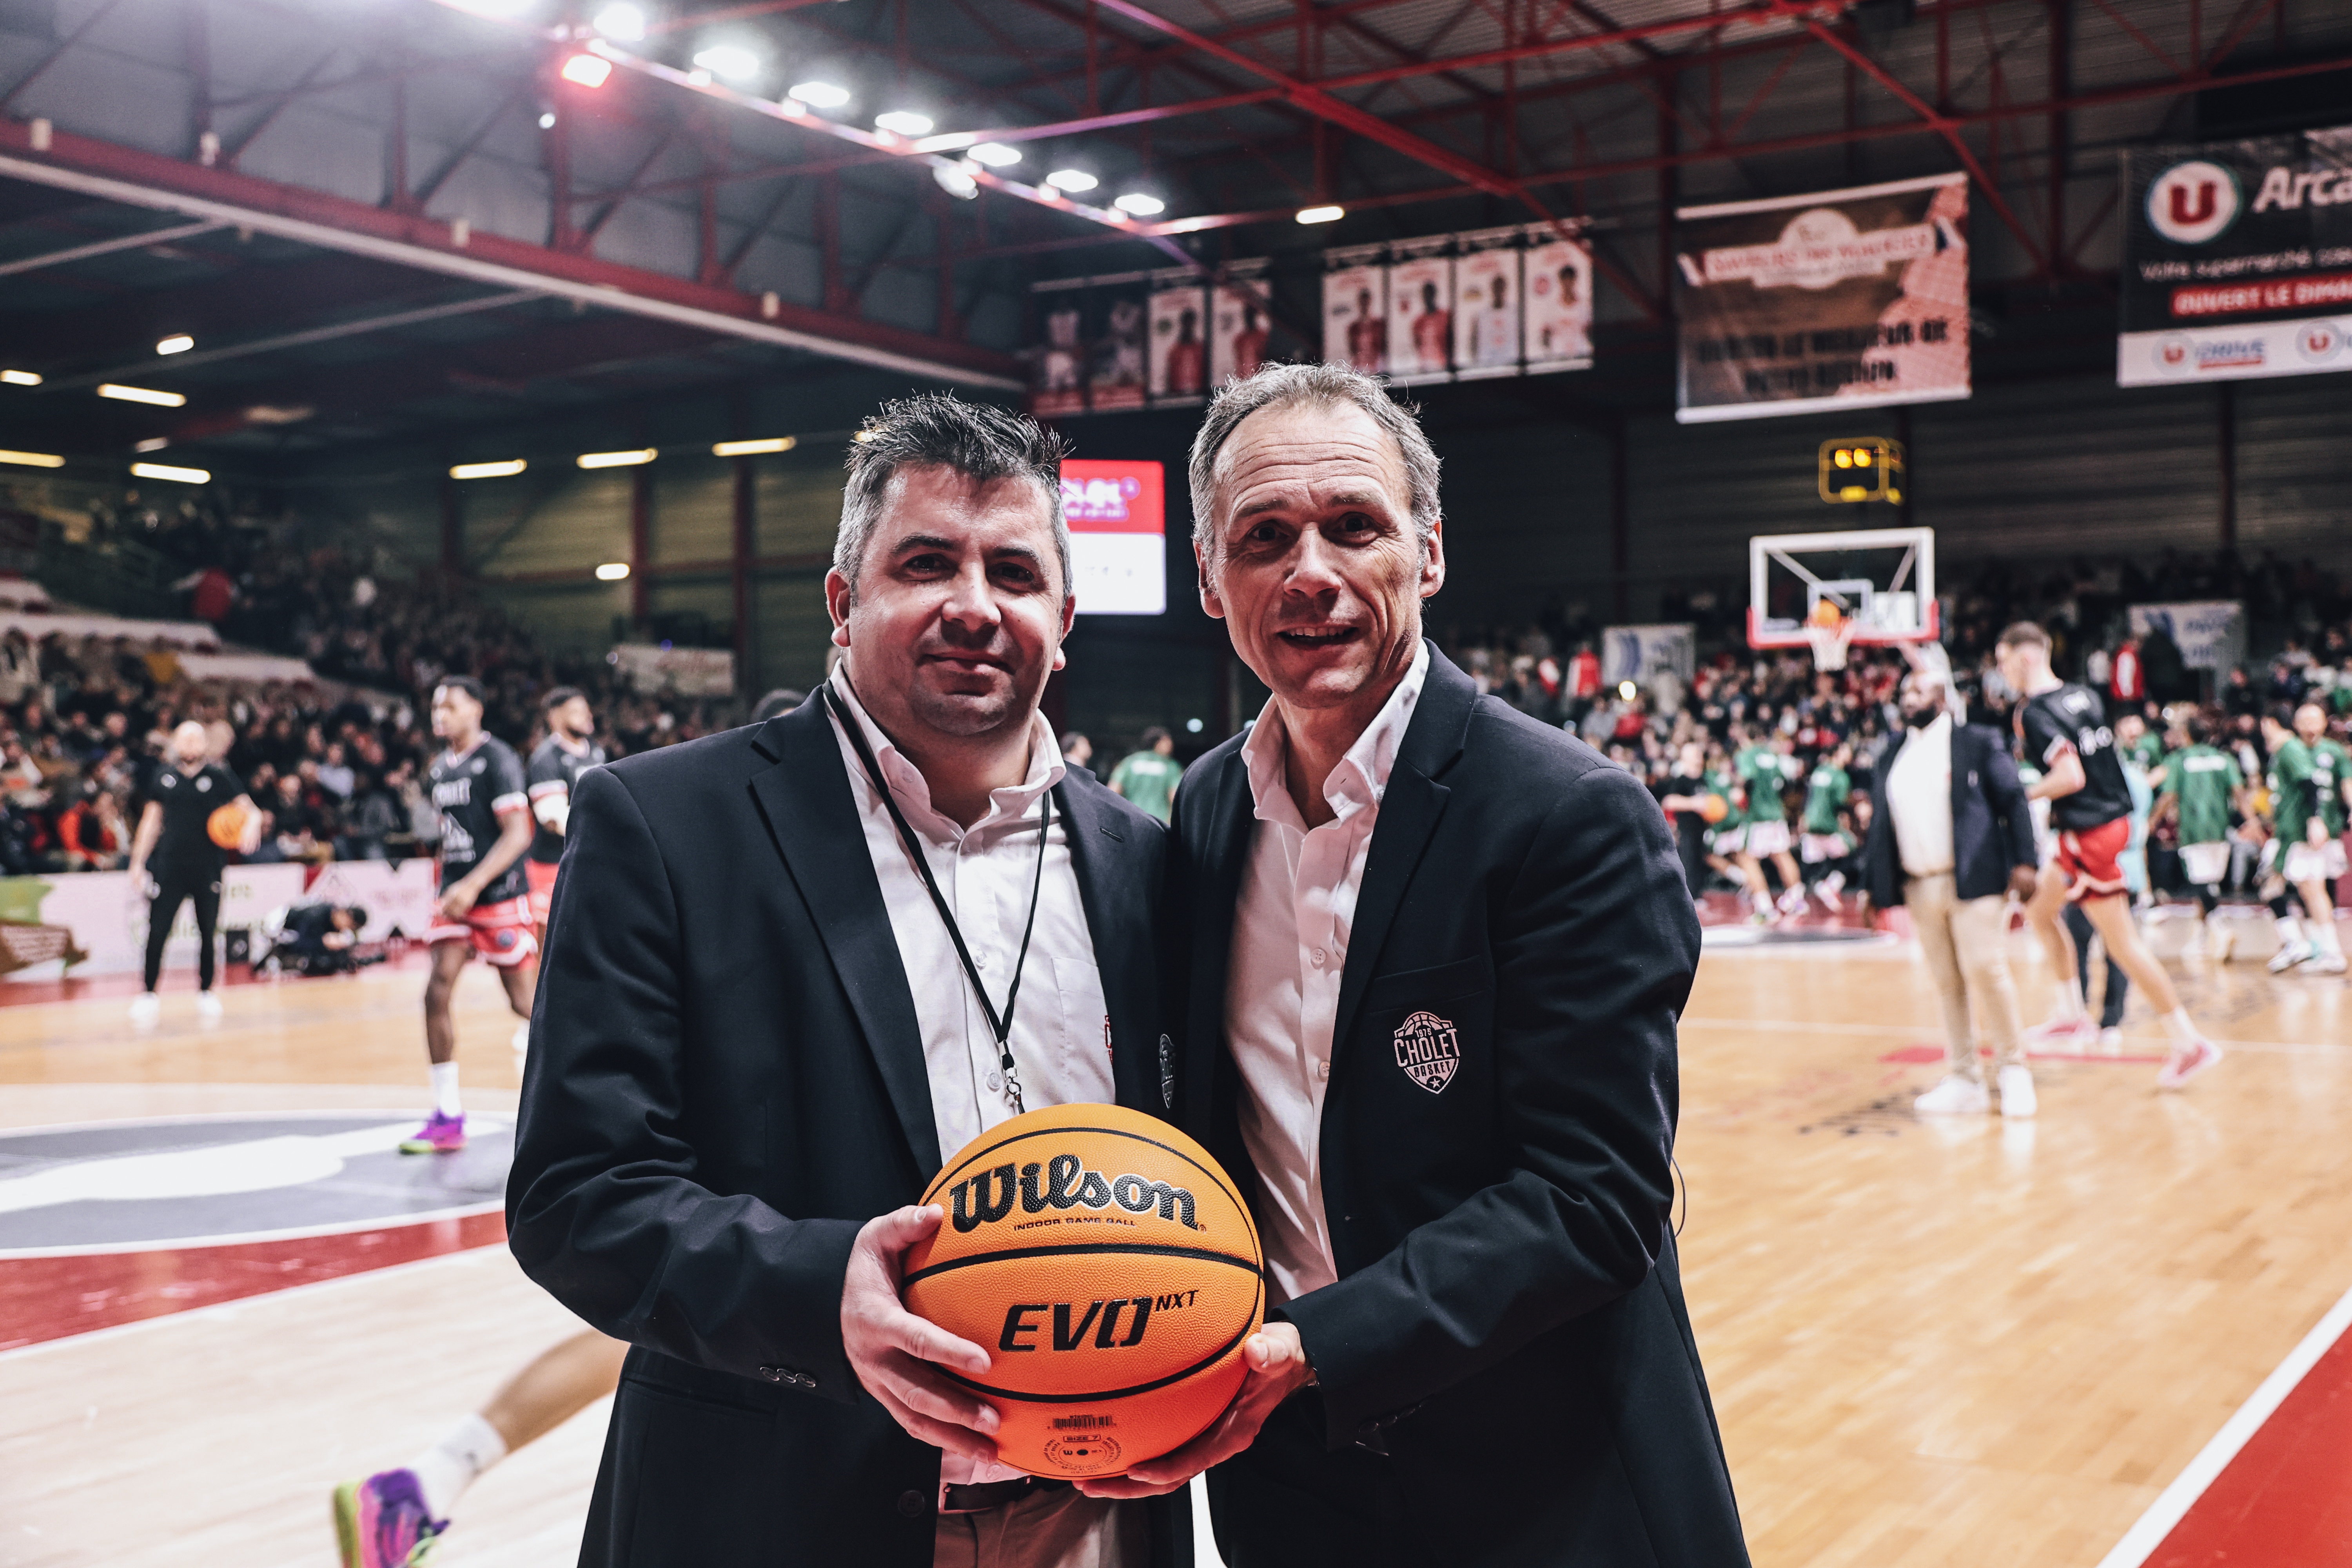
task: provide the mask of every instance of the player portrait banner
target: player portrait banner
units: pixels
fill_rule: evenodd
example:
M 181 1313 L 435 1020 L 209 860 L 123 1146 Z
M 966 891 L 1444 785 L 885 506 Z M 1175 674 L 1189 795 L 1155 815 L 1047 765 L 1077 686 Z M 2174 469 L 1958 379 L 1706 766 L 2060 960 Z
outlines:
M 1383 374 L 1389 370 L 1386 248 L 1385 245 L 1339 248 L 1325 253 L 1326 269 L 1322 279 L 1323 332 L 1322 357 L 1326 363 L 1347 365 L 1368 374 Z
M 1120 412 L 1144 407 L 1147 395 L 1146 330 L 1147 293 L 1140 275 L 1090 289 L 1087 304 L 1087 391 L 1089 410 L 1096 413 Z
M 1391 377 L 1400 385 L 1451 380 L 1453 343 L 1453 236 L 1400 242 L 1392 247 L 1388 285 L 1390 316 L 1388 343 Z
M 1696 629 L 1693 622 L 1607 626 L 1602 629 L 1602 679 L 1609 688 L 1628 679 L 1643 685 L 1662 670 L 1669 670 L 1688 683 L 1696 670 Z
M 1086 353 L 1084 342 L 1084 302 L 1078 288 L 1048 284 L 1035 290 L 1040 339 L 1028 353 L 1030 377 L 1029 406 L 1032 413 L 1043 418 L 1062 417 L 1086 411 Z
M 2116 380 L 2125 386 L 2308 374 L 2352 368 L 2352 126 L 2224 142 L 2131 150 L 2125 155 L 2124 231 Z
M 2159 632 L 2175 643 L 2185 667 L 2223 672 L 2245 658 L 2246 629 L 2242 605 L 2238 600 L 2135 605 L 2128 608 L 2130 635 L 2143 640 Z
M 1590 369 L 1592 364 L 1592 258 L 1588 240 L 1549 237 L 1530 246 L 1524 254 L 1522 289 L 1526 368 L 1528 374 Z M 1549 235 L 1547 228 L 1530 234 Z
M 1208 325 L 1207 293 L 1200 275 L 1188 270 L 1171 269 L 1151 275 L 1148 310 L 1148 391 L 1151 404 L 1158 406 L 1195 405 L 1204 398 L 1208 374 L 1207 345 Z
M 1970 395 L 1967 176 L 1952 174 L 1805 195 L 1679 209 L 1675 237 L 1676 297 L 1680 321 L 1678 422 L 1699 423 L 1884 405 L 1965 399 Z
M 1213 384 L 1219 385 L 1252 375 L 1267 360 L 1272 331 L 1269 294 L 1265 277 L 1266 261 L 1260 258 L 1229 268 L 1213 285 L 1209 370 Z
M 1454 273 L 1454 360 L 1459 379 L 1480 379 L 1519 374 L 1522 352 L 1522 310 L 1520 229 L 1458 235 Z

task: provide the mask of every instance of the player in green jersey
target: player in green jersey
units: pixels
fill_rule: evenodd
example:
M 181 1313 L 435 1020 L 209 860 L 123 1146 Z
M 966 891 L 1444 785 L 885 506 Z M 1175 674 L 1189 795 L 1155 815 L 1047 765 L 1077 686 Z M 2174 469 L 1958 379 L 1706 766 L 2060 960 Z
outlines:
M 1813 891 L 1833 910 L 1842 908 L 1839 896 L 1846 882 L 1846 869 L 1853 847 L 1842 829 L 1840 816 L 1853 794 L 1849 768 L 1852 756 L 1851 744 L 1841 744 L 1822 756 L 1808 777 L 1806 798 L 1801 821 L 1800 853 Z
M 2190 715 L 2182 721 L 2186 746 L 2167 757 L 2158 812 L 2176 822 L 2184 878 L 2195 889 L 2207 921 L 2206 954 L 2217 962 L 2227 961 L 2231 944 L 2228 928 L 2213 919 L 2222 884 L 2229 876 L 2232 849 L 2230 829 L 2233 808 L 2242 810 L 2244 781 L 2238 764 L 2230 755 L 2210 744 L 2210 727 L 2200 716 Z
M 2333 746 L 2325 737 L 2325 713 L 2312 704 L 2298 712 L 2271 711 L 2262 716 L 2262 732 L 2270 758 L 2268 774 L 2278 872 L 2301 900 L 2305 918 L 2299 921 L 2284 897 L 2274 906 L 2283 944 L 2268 966 L 2273 973 L 2297 969 L 2322 974 L 2345 973 L 2347 966 L 2336 931 L 2328 881 L 2345 874 L 2343 778 L 2338 747 L 2323 753 L 2318 748 Z
M 2136 764 L 2155 782 L 2153 775 L 2163 766 L 2167 752 L 2162 738 L 2150 730 L 2140 714 L 2126 710 L 2116 720 L 2115 727 L 2117 750 L 2126 761 Z
M 1775 732 L 1769 739 L 1743 744 L 1734 758 L 1734 770 L 1745 796 L 1745 835 L 1738 857 L 1757 914 L 1769 918 L 1774 908 L 1761 868 L 1761 860 L 1769 856 L 1780 877 L 1783 888 L 1777 907 L 1783 916 L 1802 912 L 1806 897 L 1793 853 L 1781 789 L 1801 772 L 1790 736 Z
M 1171 818 L 1173 796 L 1183 770 L 1173 759 L 1173 738 L 1166 729 L 1155 726 L 1142 732 L 1143 748 L 1119 762 L 1108 783 L 1110 789 L 1164 824 Z

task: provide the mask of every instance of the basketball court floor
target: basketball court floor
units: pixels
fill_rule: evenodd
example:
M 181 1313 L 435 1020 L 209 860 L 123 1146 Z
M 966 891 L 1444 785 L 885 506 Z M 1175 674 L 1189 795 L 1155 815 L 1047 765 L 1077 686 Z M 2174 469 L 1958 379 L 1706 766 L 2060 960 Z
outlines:
M 1920 1122 L 1907 1105 L 1939 1072 L 1933 993 L 1912 948 L 1895 939 L 1818 924 L 1776 941 L 1717 928 L 1683 1029 L 1684 1262 L 1689 1300 L 1759 1568 L 2313 1567 L 2352 1560 L 2352 999 L 2341 979 L 2273 979 L 2256 963 L 2171 964 L 2230 1059 L 2179 1095 L 2153 1089 L 2160 1031 L 2135 1007 L 2122 1056 L 2042 1061 L 2038 1121 Z M 258 1568 L 332 1563 L 328 1494 L 335 1481 L 406 1460 L 572 1322 L 505 1255 L 497 1208 L 519 1070 L 496 978 L 469 969 L 457 1001 L 473 1148 L 450 1160 L 402 1159 L 389 1148 L 422 1110 L 421 970 L 414 960 L 345 979 L 229 984 L 225 1020 L 202 1027 L 182 978 L 153 1032 L 135 1036 L 124 1019 L 128 980 L 0 986 L 0 1563 L 15 1568 L 219 1563 Z M 437 1562 L 446 1568 L 569 1563 L 602 1439 L 604 1405 L 491 1471 L 468 1495 Z M 2047 995 L 2046 974 L 2022 934 L 2014 945 L 2023 995 Z

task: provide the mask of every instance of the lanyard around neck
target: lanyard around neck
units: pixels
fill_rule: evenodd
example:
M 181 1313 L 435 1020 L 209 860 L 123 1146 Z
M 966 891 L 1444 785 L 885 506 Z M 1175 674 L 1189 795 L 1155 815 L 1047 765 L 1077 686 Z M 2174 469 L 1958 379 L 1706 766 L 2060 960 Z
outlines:
M 884 804 L 948 933 L 994 1037 L 1005 1096 L 1015 1115 L 1025 1111 L 1022 1088 L 1009 1042 L 1018 993 L 1041 897 L 1044 867 L 1053 814 L 1051 787 L 1042 794 L 1037 864 L 1029 912 L 1002 1014 L 992 1004 L 960 927 L 937 882 L 920 842 L 881 775 L 880 766 L 859 724 L 829 685 L 823 689 L 827 707 L 848 737 L 871 784 Z

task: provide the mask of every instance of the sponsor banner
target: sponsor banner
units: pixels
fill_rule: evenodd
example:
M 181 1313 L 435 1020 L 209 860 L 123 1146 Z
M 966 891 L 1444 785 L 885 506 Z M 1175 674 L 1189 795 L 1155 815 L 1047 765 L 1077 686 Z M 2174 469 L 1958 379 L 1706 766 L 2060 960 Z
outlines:
M 1697 423 L 1894 404 L 1963 399 L 1970 395 L 1967 176 L 1958 174 L 1852 189 L 1678 210 L 1675 292 L 1680 325 L 1678 422 Z
M 1207 384 L 1207 295 L 1197 274 L 1181 272 L 1155 274 L 1148 309 L 1148 372 L 1150 398 L 1154 405 L 1181 405 L 1202 401 Z
M 358 935 L 363 942 L 383 942 L 397 936 L 417 941 L 436 921 L 437 864 L 430 858 L 414 858 L 395 863 L 372 860 L 336 861 L 313 868 L 299 901 L 361 907 L 368 916 Z
M 1590 369 L 1592 363 L 1591 326 L 1592 319 L 1591 258 L 1589 241 L 1554 239 L 1532 247 L 1525 253 L 1523 295 L 1528 373 Z
M 1164 521 L 1164 469 L 1159 461 L 1065 458 L 1060 468 L 1064 507 L 1070 537 L 1073 587 L 1079 614 L 1159 615 L 1166 609 Z
M 1272 332 L 1267 285 L 1264 278 L 1265 261 L 1239 266 L 1220 279 L 1212 289 L 1212 325 L 1210 343 L 1210 374 L 1213 386 L 1252 375 L 1267 360 Z
M 2122 385 L 2296 375 L 2352 369 L 2345 341 L 2352 332 L 2352 126 L 2223 142 L 2138 149 L 2126 153 L 2117 377 Z
M 1347 365 L 1369 374 L 1383 374 L 1389 370 L 1386 248 L 1376 245 L 1326 252 L 1327 269 L 1322 281 L 1323 320 L 1323 359 L 1328 363 Z
M 1391 251 L 1396 258 L 1389 268 L 1389 352 L 1391 374 L 1400 384 L 1451 380 L 1453 340 L 1453 240 L 1451 236 L 1402 243 Z
M 1519 374 L 1522 349 L 1521 252 L 1517 245 L 1518 230 L 1514 229 L 1496 236 L 1459 236 L 1461 249 L 1454 265 L 1454 363 L 1462 380 Z
M 1671 670 L 1688 683 L 1696 668 L 1695 624 L 1688 623 L 1609 626 L 1602 629 L 1602 673 L 1605 689 L 1627 679 L 1643 685 L 1660 670 Z
M 47 876 L 0 879 L 0 968 L 10 980 L 58 978 L 69 962 L 75 973 L 136 971 L 142 962 L 150 905 L 126 872 L 81 872 Z M 299 864 L 231 865 L 224 873 L 219 930 L 258 927 L 270 910 L 303 900 L 307 868 Z M 198 943 L 192 902 L 184 901 L 166 942 L 163 961 L 169 970 L 195 967 Z
M 606 657 L 620 680 L 637 691 L 649 694 L 665 692 L 689 697 L 725 697 L 735 690 L 734 655 L 730 649 L 681 648 L 657 644 L 617 644 Z
M 2130 606 L 2128 614 L 2132 637 L 2143 639 L 2160 630 L 2175 643 L 2187 667 L 2223 672 L 2245 659 L 2245 623 L 2242 605 L 2237 600 L 2139 605 Z

